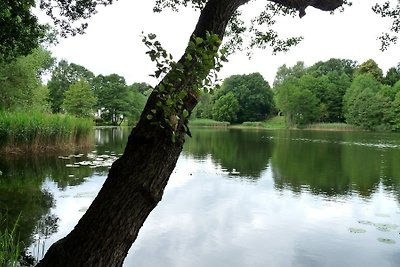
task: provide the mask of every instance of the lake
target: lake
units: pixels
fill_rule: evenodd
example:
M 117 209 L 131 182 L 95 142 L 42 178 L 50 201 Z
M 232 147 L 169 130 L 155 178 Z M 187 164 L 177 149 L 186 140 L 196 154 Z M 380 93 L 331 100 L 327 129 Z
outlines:
M 163 199 L 146 221 L 123 266 L 162 267 L 194 267 L 217 266 L 221 267 L 296 266 L 400 266 L 400 135 L 392 133 L 310 131 L 291 130 L 220 129 L 192 129 L 193 138 L 188 138 L 165 192 Z M 20 237 L 34 256 L 40 259 L 51 244 L 68 233 L 87 209 L 105 180 L 109 166 L 123 151 L 129 132 L 127 128 L 95 129 L 96 147 L 89 151 L 78 151 L 72 155 L 0 157 L 0 211 L 12 220 L 20 216 Z

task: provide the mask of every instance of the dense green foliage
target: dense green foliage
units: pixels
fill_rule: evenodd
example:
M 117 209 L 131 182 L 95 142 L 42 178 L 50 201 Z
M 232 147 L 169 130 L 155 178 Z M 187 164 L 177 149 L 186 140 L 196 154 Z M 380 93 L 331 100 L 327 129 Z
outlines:
M 356 68 L 355 72 L 355 76 L 361 75 L 364 74 L 368 74 L 372 76 L 376 80 L 380 82 L 384 81 L 383 80 L 383 73 L 381 69 L 380 69 L 378 65 L 374 60 L 370 59 L 369 59 Z
M 15 61 L 9 62 L 0 62 L 0 110 L 24 110 L 31 109 L 33 106 L 42 110 L 43 105 L 41 104 L 47 105 L 45 102 L 47 98 L 46 91 L 41 84 L 41 74 L 47 70 L 51 66 L 53 61 L 49 52 L 41 48 L 34 50 L 33 54 L 18 57 Z
M 101 75 L 95 76 L 91 71 L 80 65 L 61 60 L 54 66 L 55 59 L 51 56 L 50 52 L 43 48 L 37 48 L 30 54 L 26 56 L 18 56 L 12 61 L 0 61 L 0 111 L 16 111 L 54 113 L 67 113 L 81 117 L 89 117 L 94 118 L 97 110 L 97 115 L 106 123 L 117 123 L 118 118 L 128 118 L 130 124 L 134 124 L 138 119 L 144 107 L 146 100 L 152 89 L 150 85 L 143 83 L 134 83 L 128 87 L 124 78 L 115 74 L 105 76 Z M 42 75 L 51 75 L 47 85 L 43 84 Z
M 383 83 L 387 85 L 393 86 L 396 82 L 400 80 L 400 65 L 397 65 L 397 67 L 392 67 L 387 71 L 386 75 L 383 80 Z
M 87 81 L 83 80 L 79 80 L 71 85 L 68 90 L 64 94 L 64 100 L 62 106 L 65 111 L 78 117 L 92 117 L 92 113 L 95 103 L 96 105 L 97 100 L 93 91 L 90 85 Z
M 221 87 L 211 94 L 206 92 L 201 96 L 198 106 L 193 110 L 192 117 L 197 118 L 208 118 L 235 123 L 242 123 L 246 126 L 263 127 L 265 119 L 276 114 L 281 115 L 286 121 L 287 126 L 293 126 L 304 127 L 310 124 L 317 124 L 326 127 L 338 125 L 340 129 L 347 128 L 359 128 L 373 130 L 399 130 L 399 110 L 400 72 L 398 66 L 390 68 L 384 77 L 382 71 L 373 60 L 369 60 L 359 65 L 353 60 L 332 58 L 325 62 L 321 61 L 309 67 L 305 66 L 303 62 L 298 62 L 292 67 L 284 65 L 278 68 L 272 91 L 260 74 L 236 75 L 226 78 Z M 344 127 L 342 123 L 348 123 L 350 127 Z M 271 91 L 274 95 L 272 100 Z
M 273 94 L 269 85 L 259 73 L 254 73 L 247 75 L 234 75 L 225 79 L 221 87 L 215 91 L 212 97 L 208 94 L 204 94 L 201 99 L 198 108 L 193 112 L 195 116 L 202 118 L 212 118 L 216 120 L 221 120 L 228 121 L 232 123 L 241 123 L 245 121 L 256 121 L 265 119 L 272 114 L 274 110 Z
M 276 104 L 282 113 L 286 115 L 287 121 L 290 125 L 302 125 L 312 123 L 340 123 L 345 122 L 358 127 L 371 130 L 398 130 L 398 118 L 400 114 L 397 108 L 395 99 L 400 89 L 397 68 L 390 68 L 384 77 L 382 71 L 373 60 L 369 60 L 358 66 L 355 62 L 348 60 L 331 59 L 325 62 L 319 62 L 310 67 L 303 69 L 299 77 L 299 72 L 287 71 L 290 67 L 282 66 L 278 71 L 279 77 L 274 88 Z M 299 62 L 296 66 L 302 66 Z
M 23 1 L 17 0 L 2 0 L 0 3 L 0 23 L 1 27 L 0 36 L 0 62 L 11 60 L 19 56 L 25 56 L 31 53 L 39 45 L 40 39 L 44 37 L 45 29 L 44 25 L 40 25 L 36 17 L 32 14 L 31 9 L 35 4 L 34 0 Z
M 239 103 L 237 99 L 233 93 L 231 92 L 226 93 L 228 94 L 223 95 L 215 101 L 215 104 L 213 105 L 212 116 L 215 120 L 220 121 L 227 121 L 232 122 L 237 121 L 237 114 L 239 110 Z
M 48 87 L 50 91 L 50 100 L 53 113 L 54 112 L 61 112 L 61 107 L 65 97 L 65 93 L 71 85 L 79 80 L 84 79 L 90 83 L 91 83 L 94 78 L 94 74 L 88 70 L 84 67 L 73 63 L 69 63 L 65 60 L 61 60 L 54 69 L 50 80 L 48 83 Z
M 141 84 L 134 84 L 129 87 L 126 83 L 125 78 L 116 74 L 112 74 L 107 76 L 97 75 L 93 81 L 93 88 L 98 100 L 97 109 L 101 112 L 100 116 L 104 121 L 108 121 L 114 124 L 118 123 L 122 117 L 122 119 L 127 117 L 132 121 L 137 121 L 144 107 L 145 102 L 148 97 L 144 94 L 148 94 L 151 87 L 143 83 Z M 139 93 L 140 89 L 143 93 Z

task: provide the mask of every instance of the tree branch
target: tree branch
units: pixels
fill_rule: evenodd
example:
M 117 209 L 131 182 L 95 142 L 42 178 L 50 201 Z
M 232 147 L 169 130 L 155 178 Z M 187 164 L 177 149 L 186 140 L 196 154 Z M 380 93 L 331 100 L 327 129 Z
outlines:
M 272 2 L 280 4 L 290 8 L 294 8 L 298 10 L 299 12 L 299 16 L 302 17 L 306 14 L 305 9 L 309 6 L 319 9 L 323 11 L 332 11 L 339 7 L 343 5 L 344 1 L 342 0 L 269 0 Z

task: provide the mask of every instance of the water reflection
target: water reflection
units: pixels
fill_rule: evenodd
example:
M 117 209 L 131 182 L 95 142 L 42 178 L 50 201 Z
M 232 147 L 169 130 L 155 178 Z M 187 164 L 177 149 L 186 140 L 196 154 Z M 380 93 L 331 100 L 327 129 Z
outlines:
M 335 195 L 344 195 L 356 192 L 362 196 L 368 198 L 377 191 L 381 182 L 393 193 L 398 195 L 399 188 L 395 186 L 400 180 L 400 173 L 394 162 L 400 162 L 400 142 L 397 135 L 391 135 L 391 139 L 387 134 L 381 134 L 385 139 L 378 139 L 374 133 L 346 132 L 337 132 L 333 133 L 327 132 L 285 131 L 277 140 L 277 144 L 272 160 L 275 173 L 275 180 L 277 187 L 287 186 L 298 192 L 302 186 L 306 186 L 311 192 L 318 194 Z M 313 141 L 304 141 L 304 137 Z
M 192 155 L 197 159 L 204 159 L 210 156 L 216 165 L 221 165 L 228 173 L 242 177 L 246 177 L 255 180 L 259 178 L 261 173 L 268 167 L 268 163 L 273 151 L 273 142 L 268 138 L 268 134 L 264 131 L 259 131 L 255 130 L 249 131 L 244 131 L 237 129 L 194 129 L 193 138 L 188 138 L 183 151 L 183 155 Z
M 400 266 L 400 260 L 396 255 L 400 248 L 399 227 L 386 231 L 382 224 L 397 225 L 400 221 L 400 137 L 395 134 L 336 132 L 243 130 L 228 129 L 192 129 L 193 138 L 188 138 L 181 157 L 167 187 L 163 200 L 147 220 L 124 266 L 341 266 Z M 0 158 L 0 213 L 8 211 L 11 222 L 21 214 L 21 238 L 27 246 L 32 243 L 30 249 L 39 259 L 51 244 L 69 232 L 74 226 L 90 204 L 106 178 L 108 167 L 81 166 L 74 169 L 66 166 L 89 160 L 91 154 L 116 157 L 122 153 L 131 129 L 125 128 L 108 128 L 95 130 L 96 146 L 89 151 L 76 151 L 83 156 L 54 155 L 45 157 Z M 349 229 L 362 229 L 365 234 L 354 234 Z M 393 240 L 394 244 L 387 244 L 377 241 L 384 239 Z
M 7 226 L 8 228 L 18 221 L 18 226 L 17 231 L 19 234 L 19 239 L 27 246 L 42 239 L 45 239 L 46 229 L 57 229 L 57 218 L 51 212 L 51 208 L 54 207 L 55 201 L 52 193 L 42 188 L 42 184 L 46 176 L 44 173 L 39 173 L 39 171 L 46 171 L 42 168 L 33 168 L 37 165 L 25 162 L 24 167 L 29 166 L 34 167 L 25 173 L 24 169 L 20 169 L 21 165 L 17 159 L 14 164 L 5 164 L 4 159 L 0 159 L 0 167 L 3 171 L 3 175 L 0 178 L 0 216 L 2 220 L 0 223 L 0 230 L 2 233 Z M 51 216 L 53 220 L 47 220 Z M 51 230 L 46 232 L 52 232 Z

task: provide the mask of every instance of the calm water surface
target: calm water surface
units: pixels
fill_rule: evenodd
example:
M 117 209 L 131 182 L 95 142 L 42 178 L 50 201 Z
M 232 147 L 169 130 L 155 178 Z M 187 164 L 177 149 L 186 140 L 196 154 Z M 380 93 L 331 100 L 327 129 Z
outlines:
M 187 140 L 182 154 L 167 186 L 163 199 L 145 223 L 125 262 L 125 266 L 159 267 L 218 266 L 224 267 L 293 266 L 400 266 L 400 135 L 383 133 L 291 131 L 239 130 L 228 129 L 192 129 L 193 138 Z M 9 218 L 15 218 L 21 213 L 21 238 L 35 257 L 41 258 L 51 244 L 68 233 L 83 214 L 97 193 L 106 177 L 108 166 L 123 150 L 129 130 L 121 128 L 96 130 L 95 135 L 97 146 L 90 152 L 77 152 L 74 157 L 66 155 L 41 157 L 0 158 L 0 212 L 8 211 Z

